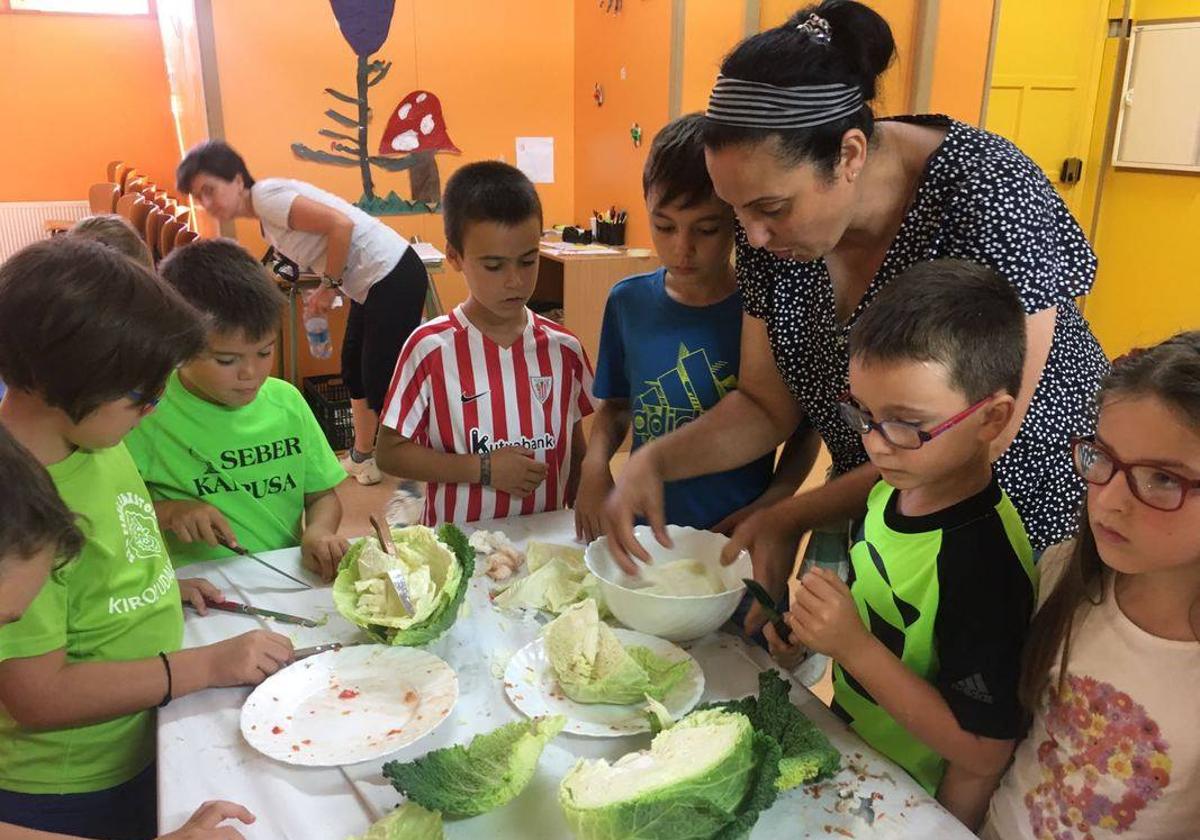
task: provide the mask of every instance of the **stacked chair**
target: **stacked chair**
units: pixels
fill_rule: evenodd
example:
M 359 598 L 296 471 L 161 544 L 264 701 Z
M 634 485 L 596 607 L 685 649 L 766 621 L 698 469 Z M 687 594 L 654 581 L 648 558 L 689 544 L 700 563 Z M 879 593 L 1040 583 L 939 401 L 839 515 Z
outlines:
M 189 204 L 174 197 L 166 190 L 161 188 L 147 176 L 123 161 L 111 161 L 106 168 L 106 181 L 94 184 L 88 189 L 88 201 L 91 214 L 117 213 L 130 222 L 142 235 L 156 263 L 175 249 L 196 239 L 198 235 L 192 228 L 192 216 Z

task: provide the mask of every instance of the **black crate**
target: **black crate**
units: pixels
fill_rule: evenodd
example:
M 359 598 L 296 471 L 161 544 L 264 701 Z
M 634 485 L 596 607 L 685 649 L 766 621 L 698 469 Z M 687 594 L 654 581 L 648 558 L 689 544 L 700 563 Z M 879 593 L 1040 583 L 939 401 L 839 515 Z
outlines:
M 353 445 L 354 433 L 349 390 L 340 375 L 321 375 L 304 378 L 302 382 L 302 393 L 312 410 L 330 445 L 336 451 L 347 450 Z

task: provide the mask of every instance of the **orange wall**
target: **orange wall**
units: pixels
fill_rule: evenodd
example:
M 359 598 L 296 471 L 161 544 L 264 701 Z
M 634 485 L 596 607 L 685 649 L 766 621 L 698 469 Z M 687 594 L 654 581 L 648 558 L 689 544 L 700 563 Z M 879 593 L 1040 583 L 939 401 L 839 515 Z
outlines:
M 159 182 L 169 184 L 177 161 L 158 24 L 154 17 L 125 17 L 0 13 L 0 112 L 4 117 L 4 129 L 0 133 L 0 160 L 4 161 L 0 187 L 0 201 L 45 200 L 84 200 L 90 185 L 104 180 L 106 163 L 115 159 L 127 160 Z
M 705 110 L 712 87 L 716 80 L 723 57 L 745 36 L 745 12 L 743 3 L 730 0 L 687 0 L 685 17 L 681 109 L 682 114 Z
M 954 0 L 939 4 L 929 107 L 930 112 L 943 113 L 973 125 L 980 124 L 983 93 L 987 72 L 987 62 L 993 16 L 993 0 Z
M 573 206 L 574 130 L 571 102 L 573 15 L 570 5 L 551 0 L 530 0 L 505 4 L 504 11 L 467 0 L 430 3 L 419 0 L 397 0 L 388 40 L 374 57 L 394 62 L 389 75 L 369 92 L 374 116 L 368 136 L 374 152 L 389 114 L 409 91 L 427 88 L 439 97 L 450 137 L 463 155 L 439 154 L 437 159 L 442 185 L 462 163 L 500 157 L 514 164 L 516 136 L 550 136 L 555 138 L 555 184 L 538 185 L 547 225 L 570 220 Z M 329 141 L 315 133 L 321 128 L 335 128 L 323 113 L 332 106 L 350 112 L 322 92 L 327 86 L 353 94 L 356 57 L 342 37 L 327 0 L 289 0 L 288 14 L 278 14 L 278 0 L 242 0 L 213 4 L 214 28 L 226 139 L 243 154 L 254 177 L 290 177 L 302 179 L 354 201 L 363 193 L 358 167 L 336 167 L 298 160 L 289 147 L 294 141 L 327 151 Z M 383 220 L 406 236 L 418 235 L 444 249 L 441 214 L 389 216 Z M 402 197 L 410 197 L 408 173 L 373 170 L 376 194 L 394 190 Z M 466 297 L 461 277 L 447 270 L 435 279 L 447 307 Z M 237 238 L 258 254 L 265 250 L 255 222 L 238 222 Z
M 628 245 L 649 245 L 649 229 L 641 188 L 641 173 L 650 141 L 667 121 L 671 35 L 671 0 L 640 0 L 624 3 L 620 14 L 608 13 L 593 0 L 575 0 L 573 107 L 575 111 L 575 198 L 573 220 L 583 225 L 593 209 L 602 211 L 613 205 L 630 212 L 625 232 Z M 634 121 L 640 124 L 644 136 L 640 148 L 635 148 L 629 131 Z M 596 82 L 602 85 L 605 95 L 604 105 L 597 107 L 591 96 Z

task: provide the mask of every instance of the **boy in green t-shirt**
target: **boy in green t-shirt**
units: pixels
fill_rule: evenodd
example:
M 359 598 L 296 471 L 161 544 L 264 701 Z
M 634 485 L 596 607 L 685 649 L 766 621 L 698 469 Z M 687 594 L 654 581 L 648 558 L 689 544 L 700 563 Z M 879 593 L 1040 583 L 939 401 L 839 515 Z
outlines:
M 1021 653 L 1035 599 L 1036 579 L 1032 551 L 1017 512 L 993 475 L 992 458 L 1013 431 L 1016 399 L 1021 387 L 1025 349 L 1025 315 L 1013 288 L 989 268 L 960 260 L 940 260 L 916 265 L 884 286 L 851 328 L 849 351 L 849 393 L 840 407 L 844 421 L 863 436 L 864 448 L 883 479 L 870 494 L 867 512 L 851 544 L 849 584 L 819 567 L 794 584 L 788 621 L 794 641 L 834 658 L 834 708 L 867 742 L 899 764 L 970 828 L 977 827 L 1024 726 L 1017 695 Z
M 349 543 L 337 534 L 343 510 L 334 489 L 347 475 L 329 446 L 307 403 L 293 385 L 270 376 L 284 299 L 256 259 L 230 239 L 201 240 L 172 253 L 159 267 L 163 279 L 206 317 L 206 347 L 172 374 L 156 411 L 126 440 L 130 451 L 153 497 L 158 518 L 168 537 L 168 548 L 174 565 L 233 556 L 230 545 L 256 552 L 301 545 L 304 565 L 327 581 L 332 579 Z
M 0 495 L 0 627 L 19 620 L 55 569 L 78 555 L 84 547 L 85 537 L 74 516 L 59 496 L 47 471 L 0 424 L 0 486 L 8 491 Z M 203 805 L 179 831 L 163 836 L 160 840 L 199 840 L 216 835 L 219 824 L 227 819 L 238 819 L 249 825 L 255 818 L 242 806 L 227 802 L 210 802 Z M 67 840 L 67 835 L 52 835 L 0 821 L 0 839 L 9 840 Z M 234 836 L 223 832 L 220 836 Z
M 154 709 L 174 698 L 208 687 L 258 683 L 291 658 L 291 643 L 285 636 L 260 630 L 200 648 L 179 650 L 183 627 L 181 597 L 221 596 L 214 587 L 201 581 L 176 582 L 145 486 L 121 440 L 153 407 L 171 369 L 202 347 L 203 334 L 193 309 L 145 268 L 101 244 L 64 237 L 27 246 L 0 266 L 0 376 L 9 387 L 0 404 L 0 424 L 43 465 L 86 538 L 77 559 L 57 569 L 18 620 L 0 628 L 0 820 L 30 828 L 96 837 L 151 837 L 155 834 Z

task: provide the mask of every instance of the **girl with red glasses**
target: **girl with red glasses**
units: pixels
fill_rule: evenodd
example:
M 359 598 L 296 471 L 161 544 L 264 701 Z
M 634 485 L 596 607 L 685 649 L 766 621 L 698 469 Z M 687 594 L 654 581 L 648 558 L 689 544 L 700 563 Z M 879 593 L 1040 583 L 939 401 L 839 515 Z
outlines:
M 1200 801 L 1193 795 L 1200 778 L 1200 739 L 1196 727 L 1196 699 L 1200 694 L 1200 332 L 1188 332 L 1118 361 L 1101 388 L 1096 436 L 1073 441 L 1073 462 L 1088 486 L 1078 540 L 1047 553 L 1041 564 L 1043 603 L 1032 622 L 1021 684 L 1022 703 L 1032 717 L 1032 726 L 991 803 L 984 839 L 1025 840 L 1029 838 L 1192 838 L 1200 824 Z

